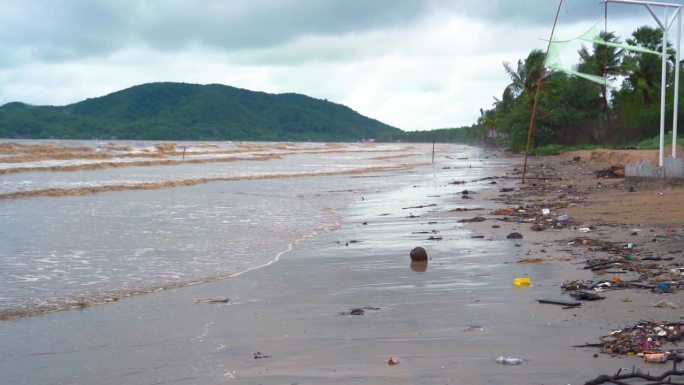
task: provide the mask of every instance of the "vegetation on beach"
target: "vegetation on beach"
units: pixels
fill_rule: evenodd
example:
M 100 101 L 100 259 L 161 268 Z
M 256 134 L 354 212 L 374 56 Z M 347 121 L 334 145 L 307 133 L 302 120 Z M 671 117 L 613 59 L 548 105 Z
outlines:
M 657 134 L 656 136 L 640 141 L 637 145 L 638 148 L 643 149 L 659 149 L 659 137 Z M 671 145 L 672 141 L 672 133 L 671 131 L 665 135 L 664 142 L 666 146 Z M 684 137 L 678 134 L 677 144 L 684 147 Z
M 496 130 L 499 136 L 494 140 L 514 151 L 525 150 L 534 94 L 539 90 L 539 102 L 536 117 L 536 131 L 533 144 L 536 154 L 554 153 L 580 148 L 637 146 L 641 148 L 658 148 L 661 80 L 661 57 L 653 54 L 629 51 L 616 47 L 593 44 L 581 48 L 578 52 L 579 60 L 575 68 L 579 72 L 608 78 L 612 88 L 561 72 L 544 68 L 545 53 L 540 50 L 532 50 L 527 57 L 518 61 L 516 65 L 504 62 L 504 68 L 511 81 L 489 109 L 481 110 L 481 115 L 474 126 L 449 129 L 459 134 L 435 130 L 434 139 L 452 136 L 467 141 L 483 141 L 490 130 Z M 633 32 L 626 42 L 656 51 L 662 51 L 662 33 L 660 29 L 643 26 Z M 675 60 L 671 58 L 667 63 L 667 84 L 666 125 L 668 132 L 672 126 Z M 601 37 L 610 42 L 621 43 L 620 38 L 613 33 L 602 32 Z M 678 122 L 684 121 L 684 107 L 681 94 L 678 112 Z M 422 133 L 421 139 L 430 137 L 429 133 Z M 541 89 L 538 83 L 544 69 Z
M 388 141 L 401 136 L 402 131 L 373 119 L 368 118 L 343 105 L 294 93 L 274 94 L 251 91 L 218 84 L 204 85 L 177 83 L 151 83 L 133 87 L 104 96 L 60 107 L 52 106 L 33 106 L 18 102 L 8 103 L 0 107 L 0 137 L 8 138 L 121 139 L 192 140 L 327 141 L 358 141 L 364 137 Z

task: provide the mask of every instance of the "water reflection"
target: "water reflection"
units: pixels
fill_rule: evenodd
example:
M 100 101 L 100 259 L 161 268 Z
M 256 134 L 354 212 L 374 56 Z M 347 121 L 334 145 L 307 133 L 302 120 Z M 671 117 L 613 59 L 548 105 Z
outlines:
M 410 266 L 410 267 L 412 271 L 421 273 L 426 271 L 427 270 L 428 262 L 426 261 L 411 261 Z

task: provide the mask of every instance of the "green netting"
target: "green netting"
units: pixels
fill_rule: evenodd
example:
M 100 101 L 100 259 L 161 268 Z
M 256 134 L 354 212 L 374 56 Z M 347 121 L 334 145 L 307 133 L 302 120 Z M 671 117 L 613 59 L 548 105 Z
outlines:
M 588 74 L 580 72 L 568 66 L 563 65 L 560 59 L 560 54 L 568 43 L 568 41 L 551 41 L 546 58 L 545 65 L 547 67 L 555 70 L 560 71 L 592 81 L 602 85 L 607 84 L 607 79 L 601 76 Z
M 638 46 L 622 43 L 605 42 L 601 37 L 599 31 L 594 24 L 588 31 L 576 38 L 568 40 L 563 40 L 551 39 L 545 63 L 546 67 L 576 76 L 604 85 L 608 84 L 607 79 L 601 76 L 583 73 L 576 70 L 569 66 L 563 65 L 560 59 L 560 54 L 568 43 L 575 40 L 581 40 L 594 43 L 623 49 L 633 51 L 658 55 L 662 57 L 663 53 Z
M 546 66 L 550 66 L 556 63 L 560 63 L 560 52 L 564 49 L 568 42 L 562 42 L 552 41 L 549 45 L 548 51 L 546 56 L 546 60 L 545 62 Z
M 570 67 L 557 64 L 552 65 L 547 66 L 553 69 L 567 73 L 597 83 L 601 85 L 606 85 L 607 78 L 602 77 L 597 75 L 593 75 L 580 72 L 575 70 Z
M 663 56 L 662 52 L 656 51 L 639 46 L 622 43 L 606 42 L 601 38 L 599 30 L 594 26 L 584 34 L 578 39 L 598 44 L 604 45 L 612 47 L 621 48 L 627 50 L 645 53 L 656 54 L 654 55 Z

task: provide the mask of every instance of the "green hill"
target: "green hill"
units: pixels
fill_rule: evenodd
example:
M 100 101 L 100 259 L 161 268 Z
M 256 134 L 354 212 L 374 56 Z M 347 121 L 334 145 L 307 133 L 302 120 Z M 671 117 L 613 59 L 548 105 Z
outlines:
M 275 94 L 256 92 L 218 84 L 202 85 L 179 83 L 152 83 L 135 86 L 101 97 L 89 99 L 65 106 L 34 106 L 19 102 L 11 102 L 0 107 L 0 138 L 50 138 L 81 139 L 102 138 L 164 140 L 264 140 L 279 141 L 283 140 L 302 141 L 356 141 L 364 137 L 387 140 L 401 136 L 403 131 L 359 114 L 346 106 L 293 93 Z

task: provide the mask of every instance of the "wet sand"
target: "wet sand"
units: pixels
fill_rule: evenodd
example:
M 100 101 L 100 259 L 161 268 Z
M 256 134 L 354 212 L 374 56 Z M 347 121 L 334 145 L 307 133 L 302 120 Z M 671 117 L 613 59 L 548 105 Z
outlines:
M 399 190 L 367 194 L 342 213 L 345 220 L 338 229 L 303 242 L 272 265 L 227 280 L 144 295 L 101 306 L 0 322 L 0 382 L 10 384 L 229 384 L 380 384 L 581 384 L 600 375 L 635 365 L 658 373 L 664 365 L 645 364 L 638 357 L 613 357 L 593 348 L 572 348 L 572 345 L 598 342 L 598 337 L 644 318 L 677 321 L 681 310 L 654 308 L 649 304 L 664 298 L 681 302 L 681 294 L 658 294 L 636 289 L 604 292 L 606 299 L 570 309 L 536 303 L 538 298 L 564 298 L 559 287 L 564 281 L 591 278 L 594 274 L 574 264 L 584 261 L 587 251 L 563 241 L 581 235 L 641 243 L 656 253 L 668 253 L 682 261 L 682 233 L 666 233 L 673 225 L 640 221 L 639 239 L 631 235 L 634 226 L 612 222 L 593 223 L 582 217 L 582 211 L 597 212 L 591 205 L 592 189 L 574 192 L 583 197 L 567 208 L 576 224 L 561 230 L 530 231 L 530 223 L 499 220 L 492 210 L 535 198 L 535 190 L 521 189 L 518 179 L 469 180 L 464 184 L 452 184 L 458 171 L 440 166 L 415 169 L 426 177 L 407 178 L 411 183 Z M 425 247 L 431 258 L 426 267 L 411 265 L 408 254 L 415 245 Z M 494 361 L 500 355 L 520 357 L 525 361 L 519 366 L 503 366 Z M 530 277 L 532 288 L 513 288 L 514 277 Z M 487 161 L 515 165 L 521 160 L 492 155 Z M 493 171 L 494 176 L 516 176 L 509 166 Z M 206 303 L 197 299 L 229 297 L 229 303 Z M 483 215 L 485 222 L 463 224 L 457 221 Z M 576 227 L 596 225 L 592 234 L 579 234 Z M 515 263 L 531 256 L 543 259 L 542 263 Z M 523 234 L 523 240 L 505 239 L 513 230 Z M 549 158 L 533 161 L 533 168 L 553 161 Z M 367 307 L 362 315 L 339 314 Z M 399 358 L 399 365 L 386 364 L 391 355 Z M 463 199 L 462 190 L 468 190 L 472 199 Z M 518 189 L 508 193 L 499 192 L 504 187 Z M 550 192 L 537 193 L 551 199 Z M 460 208 L 485 210 L 453 211 Z M 558 158 L 557 172 L 564 160 Z M 652 234 L 668 235 L 653 239 Z

